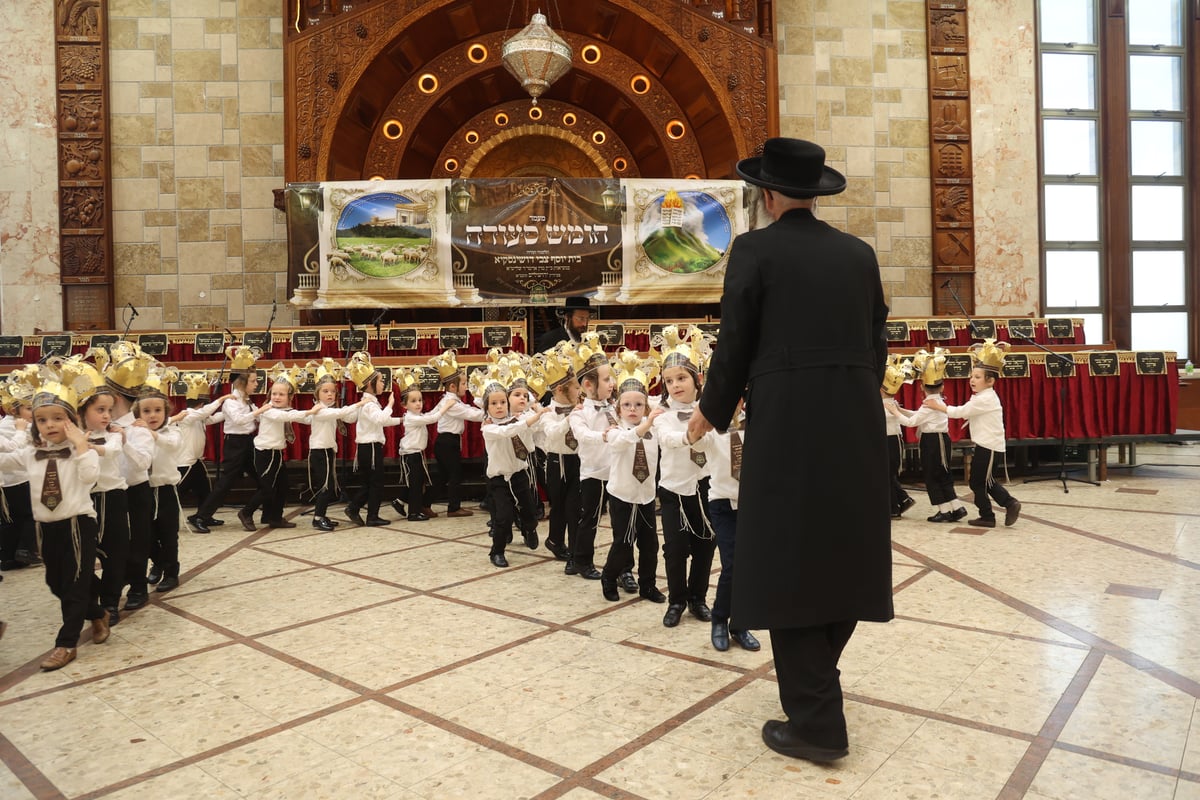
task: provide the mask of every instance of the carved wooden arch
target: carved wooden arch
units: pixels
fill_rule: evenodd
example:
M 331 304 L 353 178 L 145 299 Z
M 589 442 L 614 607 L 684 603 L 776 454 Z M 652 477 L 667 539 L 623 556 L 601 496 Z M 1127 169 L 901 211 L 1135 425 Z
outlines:
M 728 0 L 575 0 L 562 6 L 562 20 L 550 20 L 561 35 L 594 42 L 610 53 L 609 64 L 586 70 L 577 55 L 575 68 L 545 96 L 590 111 L 616 130 L 644 175 L 668 175 L 676 170 L 664 154 L 678 155 L 690 146 L 698 152 L 695 173 L 717 177 L 729 176 L 737 159 L 753 152 L 764 138 L 778 131 L 778 111 L 774 45 L 770 37 L 770 2 L 734 3 L 737 13 L 730 13 Z M 340 14 L 327 3 L 298 16 L 285 44 L 286 174 L 289 181 L 369 178 L 365 157 L 399 89 L 424 71 L 427 64 L 458 51 L 466 72 L 465 42 L 485 41 L 493 59 L 508 30 L 508 4 L 445 0 L 370 0 L 340 4 Z M 524 97 L 519 85 L 498 66 L 477 73 L 472 82 L 457 80 L 461 72 L 439 76 L 446 99 L 406 126 L 415 135 L 402 154 L 397 173 L 409 177 L 428 177 L 448 135 L 481 109 Z M 640 65 L 681 113 L 686 136 L 677 142 L 667 139 L 661 124 L 634 124 L 648 110 L 642 98 L 632 94 L 625 77 L 606 74 L 603 67 L 619 63 L 618 52 L 628 64 Z
M 478 167 L 498 148 L 526 137 L 543 137 L 562 141 L 588 159 L 600 178 L 613 178 L 612 170 L 598 151 L 585 139 L 577 134 L 550 125 L 526 124 L 500 131 L 474 150 L 462 168 L 461 178 L 470 178 Z

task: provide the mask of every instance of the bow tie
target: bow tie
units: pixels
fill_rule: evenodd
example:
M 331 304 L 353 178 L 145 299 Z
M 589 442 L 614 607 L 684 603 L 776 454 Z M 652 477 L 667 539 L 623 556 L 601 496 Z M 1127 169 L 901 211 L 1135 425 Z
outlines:
M 682 422 L 687 422 L 691 420 L 693 412 L 690 410 L 686 411 L 681 411 L 677 412 L 677 419 Z
M 103 445 L 107 444 L 107 439 L 102 437 L 100 438 L 89 438 L 88 441 L 89 444 L 98 445 Z
M 569 415 L 575 408 L 568 406 L 555 406 L 554 409 L 557 415 Z
M 35 451 L 35 456 L 37 460 L 68 458 L 71 456 L 72 448 L 63 448 L 51 450 L 42 450 L 40 449 Z

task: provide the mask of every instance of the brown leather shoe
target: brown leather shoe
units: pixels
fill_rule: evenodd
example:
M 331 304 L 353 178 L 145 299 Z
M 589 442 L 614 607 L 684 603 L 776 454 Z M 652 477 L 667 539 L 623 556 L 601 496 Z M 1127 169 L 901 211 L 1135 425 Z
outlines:
M 435 518 L 438 516 L 438 512 L 435 511 L 431 508 L 427 507 L 422 509 L 421 513 L 430 518 Z
M 252 514 L 246 513 L 245 509 L 237 511 L 237 517 L 246 531 L 251 532 L 255 532 L 257 528 L 253 521 Z
M 76 649 L 72 648 L 56 647 L 40 664 L 41 669 L 45 671 L 51 671 L 59 669 L 76 659 Z
M 446 515 L 448 517 L 468 517 L 473 516 L 473 512 L 470 509 L 460 508 L 453 511 L 448 511 Z
M 104 612 L 103 616 L 99 618 L 91 620 L 92 630 L 92 640 L 94 644 L 102 644 L 110 637 L 110 627 L 108 621 L 108 613 Z

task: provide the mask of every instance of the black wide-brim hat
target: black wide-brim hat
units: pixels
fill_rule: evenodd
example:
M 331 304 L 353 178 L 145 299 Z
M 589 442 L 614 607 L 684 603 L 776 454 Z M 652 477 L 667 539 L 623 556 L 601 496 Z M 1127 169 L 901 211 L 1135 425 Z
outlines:
M 805 198 L 838 194 L 845 190 L 847 184 L 845 176 L 824 164 L 826 151 L 819 145 L 805 140 L 778 137 L 769 139 L 764 143 L 763 156 L 743 159 L 736 164 L 736 171 L 746 182 L 791 196 Z
M 581 310 L 590 312 L 594 311 L 587 296 L 568 296 L 565 300 L 563 308 L 564 313 L 570 313 L 577 310 Z

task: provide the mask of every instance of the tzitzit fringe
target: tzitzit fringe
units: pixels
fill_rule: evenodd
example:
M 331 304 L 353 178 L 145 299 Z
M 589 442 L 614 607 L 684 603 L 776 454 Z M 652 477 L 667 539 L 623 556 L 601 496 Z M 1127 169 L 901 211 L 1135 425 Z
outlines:
M 0 520 L 5 524 L 12 524 L 13 520 L 8 505 L 6 495 L 1 489 L 0 491 Z
M 78 523 L 78 516 L 73 516 L 70 520 L 71 536 L 72 546 L 76 568 L 74 578 L 77 582 L 82 573 L 82 557 L 81 538 Z M 35 522 L 36 539 L 38 552 L 43 552 L 43 528 L 41 522 Z
M 639 520 L 641 520 L 645 509 L 642 504 L 631 503 L 633 511 L 630 516 L 630 520 L 623 537 L 624 542 L 632 546 L 636 540 L 636 533 Z M 648 525 L 653 525 L 653 501 L 651 501 L 651 516 L 645 520 Z
M 943 468 L 946 472 L 950 472 L 950 443 L 948 435 L 938 433 L 938 446 Z

